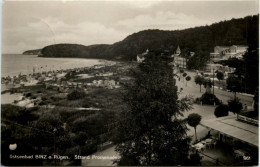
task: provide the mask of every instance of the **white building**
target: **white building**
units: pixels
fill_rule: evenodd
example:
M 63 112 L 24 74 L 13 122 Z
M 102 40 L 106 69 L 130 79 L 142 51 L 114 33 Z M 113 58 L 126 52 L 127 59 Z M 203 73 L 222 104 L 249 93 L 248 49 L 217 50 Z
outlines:
M 145 57 L 145 55 L 147 55 L 149 51 L 147 48 L 146 52 L 142 53 L 143 54 L 138 54 L 137 57 L 137 62 L 140 63 L 144 61 Z
M 230 58 L 234 58 L 242 59 L 243 57 L 243 56 L 247 50 L 248 46 L 240 45 L 233 45 L 231 46 L 215 46 L 214 48 L 214 52 L 210 53 L 211 62 L 216 62 L 222 60 L 226 60 Z
M 181 51 L 179 45 L 178 46 L 176 50 L 175 54 L 172 55 L 172 56 L 174 60 L 174 66 L 182 68 L 186 68 L 187 66 L 187 59 L 181 56 L 180 57 Z M 190 55 L 191 57 L 195 55 L 195 52 L 190 52 Z

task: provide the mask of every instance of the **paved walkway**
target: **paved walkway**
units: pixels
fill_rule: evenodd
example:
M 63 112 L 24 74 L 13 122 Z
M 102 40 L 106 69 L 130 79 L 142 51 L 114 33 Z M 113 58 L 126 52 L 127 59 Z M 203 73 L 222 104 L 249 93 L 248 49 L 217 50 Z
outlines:
M 82 166 L 116 166 L 116 164 L 113 164 L 113 162 L 114 159 L 111 158 L 118 157 L 119 155 L 115 150 L 115 146 L 112 146 L 97 152 L 91 155 L 90 154 L 90 159 L 86 160 L 82 160 Z M 110 158 L 112 159 L 109 159 Z
M 182 88 L 183 88 L 185 93 L 183 94 L 192 94 L 195 98 L 197 97 L 201 97 L 202 94 L 206 91 L 203 85 L 201 87 L 201 93 L 200 90 L 200 86 L 195 83 L 194 79 L 196 75 L 196 72 L 185 71 L 191 78 L 190 82 L 189 80 L 186 87 L 186 82 L 187 82 L 184 78 L 184 83 L 182 77 L 179 82 L 178 79 L 176 84 L 180 90 L 181 87 Z M 214 88 L 214 94 L 221 100 L 226 104 L 229 99 L 233 99 L 234 97 L 234 93 L 232 92 L 230 92 L 216 88 Z M 241 103 L 246 104 L 248 105 L 246 106 L 252 106 L 253 101 L 253 97 L 242 94 L 237 93 L 236 97 L 237 96 L 240 99 Z

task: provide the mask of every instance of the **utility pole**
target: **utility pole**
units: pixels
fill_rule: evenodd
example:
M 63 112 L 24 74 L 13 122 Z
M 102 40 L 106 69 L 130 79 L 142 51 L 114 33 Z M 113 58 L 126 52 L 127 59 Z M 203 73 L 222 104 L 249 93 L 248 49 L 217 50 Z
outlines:
M 213 70 L 213 96 L 214 94 L 214 75 L 215 71 L 214 73 L 214 67 Z
M 55 127 L 53 131 L 54 143 L 54 149 L 53 153 L 54 151 L 53 156 L 57 155 L 56 154 L 56 138 L 55 134 L 57 130 Z M 54 164 L 56 167 L 56 160 L 54 158 Z

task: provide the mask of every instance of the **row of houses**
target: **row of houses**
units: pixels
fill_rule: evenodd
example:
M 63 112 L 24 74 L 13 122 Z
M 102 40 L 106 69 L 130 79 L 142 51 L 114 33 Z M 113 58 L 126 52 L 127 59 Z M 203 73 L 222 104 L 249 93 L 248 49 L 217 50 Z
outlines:
M 181 56 L 181 50 L 179 46 L 178 46 L 174 54 L 171 55 L 171 56 L 173 59 L 172 65 L 175 65 L 173 66 L 181 68 L 185 68 L 187 67 L 186 63 L 187 65 L 187 59 Z M 140 54 L 137 55 L 137 62 L 140 63 L 144 61 L 145 57 L 149 52 L 148 48 L 144 53 Z M 191 57 L 195 55 L 195 52 L 190 52 L 190 55 Z
M 204 70 L 204 71 L 208 72 L 212 72 L 217 70 L 220 71 L 231 73 L 235 72 L 235 68 L 231 68 L 227 66 L 223 66 L 223 65 L 216 63 L 222 60 L 226 60 L 230 58 L 233 58 L 242 59 L 248 48 L 248 46 L 242 45 L 233 45 L 231 46 L 215 46 L 214 48 L 214 52 L 210 53 L 210 60 L 206 66 Z M 183 69 L 187 68 L 187 60 L 186 58 L 181 56 L 181 50 L 179 46 L 178 46 L 174 54 L 172 55 L 173 59 L 173 63 L 174 67 L 183 68 Z M 137 62 L 142 62 L 145 58 L 145 56 L 149 51 L 147 48 L 146 52 L 137 55 Z M 195 53 L 194 52 L 190 52 L 190 55 L 191 57 L 195 55 Z
M 214 52 L 210 53 L 210 61 L 213 62 L 217 62 L 223 60 L 228 60 L 226 59 L 233 58 L 242 59 L 244 55 L 248 48 L 248 46 L 242 45 L 233 45 L 231 46 L 215 46 L 214 48 Z
M 91 85 L 93 86 L 104 87 L 110 89 L 118 88 L 120 87 L 120 83 L 115 81 L 116 80 L 93 80 Z

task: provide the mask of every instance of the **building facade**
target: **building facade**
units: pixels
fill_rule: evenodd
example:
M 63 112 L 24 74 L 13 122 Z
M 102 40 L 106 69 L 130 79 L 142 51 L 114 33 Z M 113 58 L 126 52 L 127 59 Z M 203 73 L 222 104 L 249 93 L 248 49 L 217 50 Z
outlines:
M 234 45 L 230 46 L 215 46 L 214 48 L 214 52 L 210 53 L 210 58 L 211 62 L 217 62 L 221 60 L 226 60 L 230 58 L 235 58 L 242 59 L 243 57 L 243 56 L 247 50 L 248 46 L 240 45 Z
M 144 61 L 145 59 L 145 55 L 147 55 L 149 51 L 147 48 L 146 52 L 142 53 L 143 54 L 138 54 L 137 57 L 137 62 L 140 63 Z

